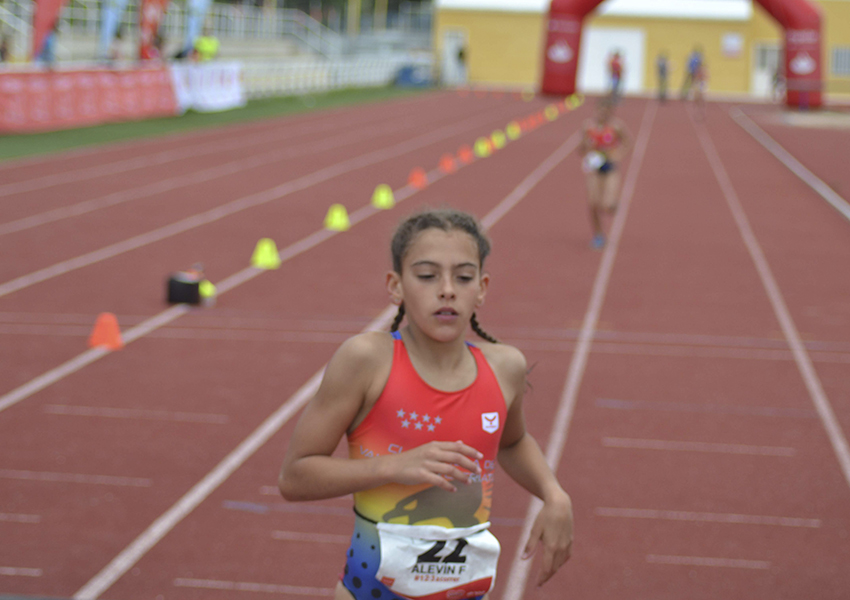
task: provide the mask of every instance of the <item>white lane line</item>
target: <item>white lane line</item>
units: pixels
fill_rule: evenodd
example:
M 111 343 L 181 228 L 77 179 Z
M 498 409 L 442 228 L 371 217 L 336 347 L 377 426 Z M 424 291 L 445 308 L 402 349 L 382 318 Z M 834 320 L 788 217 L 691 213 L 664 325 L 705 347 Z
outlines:
M 190 158 L 248 147 L 283 139 L 291 141 L 294 135 L 312 135 L 331 129 L 337 129 L 375 122 L 385 122 L 388 117 L 395 117 L 385 114 L 378 117 L 368 114 L 355 117 L 346 114 L 344 123 L 329 121 L 328 117 L 338 117 L 342 115 L 329 113 L 319 119 L 305 123 L 281 122 L 272 124 L 273 131 L 265 135 L 257 135 L 256 122 L 211 130 L 179 133 L 160 137 L 159 139 L 177 138 L 189 141 L 191 145 L 159 151 L 92 167 L 75 169 L 0 186 L 0 196 L 15 194 L 91 178 L 115 174 L 138 168 L 171 162 L 184 158 Z M 10 168 L 24 167 L 34 163 L 50 163 L 53 168 L 58 160 L 84 155 L 100 153 L 106 154 L 133 146 L 141 150 L 145 150 L 144 143 L 139 140 L 132 140 L 125 143 L 91 148 L 69 152 L 59 157 L 51 156 L 0 163 L 0 171 Z M 226 141 L 220 138 L 227 135 Z
M 0 522 L 22 523 L 27 524 L 38 524 L 41 520 L 41 516 L 37 515 L 14 513 L 0 513 Z
M 303 128 L 306 131 L 278 131 L 271 134 L 259 135 L 250 133 L 241 139 L 230 139 L 213 143 L 201 141 L 201 147 L 190 146 L 156 152 L 156 153 L 89 167 L 47 175 L 23 181 L 0 185 L 0 197 L 28 192 L 78 181 L 117 174 L 136 169 L 174 162 L 178 160 L 237 150 L 283 139 L 291 141 L 292 136 L 314 133 L 337 127 L 339 124 L 330 124 L 326 127 Z M 297 152 L 298 148 L 289 148 L 289 152 Z
M 400 156 L 476 127 L 493 119 L 495 113 L 504 113 L 505 109 L 501 108 L 481 115 L 477 118 L 465 120 L 462 125 L 449 125 L 392 146 L 348 159 L 264 191 L 248 195 L 145 233 L 30 273 L 0 284 L 0 298 L 44 281 L 148 245 L 224 218 L 248 209 L 272 202 L 329 180 L 346 173 Z
M 0 236 L 6 235 L 64 219 L 82 215 L 105 208 L 190 186 L 237 174 L 247 170 L 292 158 L 307 156 L 327 150 L 339 148 L 390 132 L 405 129 L 394 122 L 389 125 L 378 128 L 371 128 L 368 132 L 357 131 L 320 141 L 306 146 L 267 152 L 242 158 L 218 165 L 164 179 L 158 179 L 148 184 L 112 192 L 71 205 L 64 206 L 0 224 Z
M 73 600 L 94 600 L 109 588 L 154 546 L 201 503 L 250 457 L 261 447 L 313 397 L 321 382 L 325 370 L 323 366 L 298 391 L 270 416 L 236 448 L 176 503 L 165 512 L 74 595 Z M 515 189 L 481 220 L 483 226 L 491 227 L 506 214 L 504 206 L 514 207 L 522 198 L 517 190 L 530 191 L 529 182 L 539 182 L 556 165 L 547 159 L 522 181 Z M 391 304 L 363 331 L 377 331 L 386 330 L 397 312 L 397 307 Z M 552 154 L 564 157 L 578 145 L 579 135 L 573 135 Z
M 36 568 L 26 568 L 16 567 L 0 566 L 0 576 L 13 576 L 36 577 L 41 577 L 43 573 L 42 569 Z
M 273 539 L 284 541 L 312 542 L 317 543 L 348 544 L 352 541 L 350 536 L 333 534 L 315 533 L 275 530 L 270 534 Z
M 321 588 L 275 584 L 268 584 L 252 582 L 240 582 L 186 578 L 179 578 L 174 580 L 173 585 L 179 587 L 197 588 L 206 589 L 251 592 L 307 596 L 334 596 L 334 588 Z
M 620 240 L 625 224 L 638 175 L 645 155 L 651 129 L 657 109 L 656 102 L 649 102 L 643 116 L 632 159 L 624 184 L 617 214 L 612 224 L 608 241 L 602 256 L 575 350 L 573 354 L 557 412 L 553 421 L 546 452 L 546 460 L 551 469 L 556 472 L 565 444 L 580 385 L 598 321 Z M 503 600 L 519 600 L 523 598 L 532 560 L 521 560 L 523 549 L 529 537 L 534 520 L 543 503 L 535 496 L 530 502 L 503 596 Z
M 656 564 L 709 567 L 726 568 L 736 568 L 760 570 L 767 570 L 771 568 L 771 563 L 767 561 L 723 558 L 681 556 L 671 555 L 653 555 L 651 554 L 646 556 L 646 562 Z
M 764 254 L 750 225 L 744 210 L 710 136 L 704 126 L 694 123 L 701 144 L 715 175 L 747 249 L 753 261 L 784 335 L 793 353 L 797 366 L 838 460 L 839 466 L 846 481 L 850 486 L 850 447 L 831 406 L 805 347 Z
M 88 350 L 0 397 L 0 412 L 1 412 L 36 393 L 46 388 L 111 353 L 111 351 L 101 347 L 96 347 Z M 171 307 L 123 333 L 123 341 L 128 344 L 137 339 L 187 313 L 190 309 L 188 305 L 181 304 Z
M 682 521 L 689 522 L 704 522 L 730 524 L 763 525 L 774 526 L 808 528 L 819 528 L 823 525 L 821 519 L 770 516 L 762 515 L 750 515 L 662 510 L 627 508 L 598 507 L 594 511 L 595 515 L 603 517 L 642 519 Z
M 779 417 L 811 419 L 817 417 L 817 413 L 810 409 L 733 404 L 697 403 L 686 401 L 675 402 L 671 401 L 651 401 L 598 398 L 594 403 L 596 407 L 618 410 L 634 410 L 684 412 L 695 412 L 719 414 L 728 414 L 767 417 Z
M 213 414 L 137 409 L 59 405 L 48 405 L 44 407 L 43 412 L 56 415 L 91 417 L 99 417 L 123 419 L 136 419 L 213 424 L 225 424 L 229 422 L 229 416 L 221 414 Z
M 601 442 L 604 447 L 691 452 L 718 453 L 726 454 L 791 457 L 796 455 L 796 449 L 788 447 L 756 446 L 751 445 L 681 441 L 604 437 Z
M 115 476 L 67 473 L 5 469 L 0 469 L 0 479 L 6 479 L 62 483 L 74 483 L 128 487 L 151 487 L 152 479 Z
M 107 355 L 111 352 L 102 348 L 93 348 L 66 362 L 0 397 L 0 412 L 6 409 Z M 123 341 L 127 344 L 161 327 L 187 313 L 190 309 L 189 305 L 182 304 L 173 306 L 123 333 Z M 310 249 L 339 233 L 322 229 L 278 251 L 282 263 Z M 216 286 L 218 296 L 262 274 L 264 270 L 252 267 L 248 267 L 222 280 Z M 350 219 L 352 226 L 377 212 L 370 204 L 350 214 Z M 416 192 L 408 185 L 394 193 L 396 202 L 401 202 Z
M 737 107 L 733 107 L 729 112 L 734 121 L 740 126 L 798 177 L 838 211 L 841 215 L 850 221 L 850 204 L 829 186 L 808 169 Z

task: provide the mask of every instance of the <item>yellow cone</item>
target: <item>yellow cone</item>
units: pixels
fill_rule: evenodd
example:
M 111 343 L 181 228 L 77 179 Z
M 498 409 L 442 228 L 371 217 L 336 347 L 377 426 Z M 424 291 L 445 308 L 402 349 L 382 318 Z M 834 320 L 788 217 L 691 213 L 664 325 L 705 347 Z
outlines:
M 508 139 L 513 140 L 518 139 L 521 135 L 521 126 L 515 121 L 513 121 L 508 124 L 506 128 L 506 132 Z
M 258 241 L 251 259 L 251 265 L 257 268 L 264 269 L 276 269 L 280 266 L 281 262 L 275 243 L 271 238 L 263 238 Z
M 201 298 L 209 298 L 214 297 L 216 293 L 216 289 L 215 285 L 208 280 L 204 279 L 199 284 L 199 294 Z
M 506 136 L 501 130 L 497 130 L 492 133 L 490 137 L 492 144 L 495 149 L 499 149 L 503 148 L 506 144 Z
M 474 147 L 474 151 L 476 155 L 480 158 L 488 157 L 492 152 L 491 144 L 489 140 L 485 137 L 481 137 L 476 140 Z
M 372 198 L 372 205 L 376 208 L 385 210 L 393 208 L 395 204 L 393 192 L 389 185 L 385 184 L 379 184 L 374 191 Z
M 545 117 L 550 121 L 553 121 L 558 118 L 559 112 L 556 106 L 551 104 L 545 108 L 544 113 Z
M 334 231 L 347 231 L 350 227 L 350 221 L 345 207 L 341 204 L 335 204 L 331 205 L 325 218 L 324 225 L 326 229 Z

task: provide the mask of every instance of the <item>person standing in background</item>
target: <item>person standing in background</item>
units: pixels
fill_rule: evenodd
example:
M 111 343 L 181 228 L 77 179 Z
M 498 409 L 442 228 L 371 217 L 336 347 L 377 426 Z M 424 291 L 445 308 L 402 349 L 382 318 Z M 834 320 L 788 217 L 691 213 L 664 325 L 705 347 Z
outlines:
M 658 56 L 656 62 L 656 66 L 658 82 L 658 100 L 662 102 L 666 101 L 668 86 L 669 65 L 669 61 L 665 52 L 662 51 Z
M 195 40 L 193 54 L 196 59 L 200 62 L 208 61 L 217 57 L 220 44 L 218 39 L 212 33 L 209 27 L 206 27 L 202 35 Z
M 619 51 L 615 51 L 609 62 L 609 71 L 611 86 L 611 91 L 610 96 L 611 102 L 616 104 L 619 100 L 621 92 L 622 78 L 624 67 L 623 59 Z
M 682 87 L 681 94 L 681 100 L 687 100 L 695 82 L 695 77 L 703 61 L 701 46 L 696 46 L 687 58 L 685 76 Z
M 0 36 L 0 63 L 4 63 L 8 61 L 9 57 L 9 48 L 8 37 L 4 34 Z

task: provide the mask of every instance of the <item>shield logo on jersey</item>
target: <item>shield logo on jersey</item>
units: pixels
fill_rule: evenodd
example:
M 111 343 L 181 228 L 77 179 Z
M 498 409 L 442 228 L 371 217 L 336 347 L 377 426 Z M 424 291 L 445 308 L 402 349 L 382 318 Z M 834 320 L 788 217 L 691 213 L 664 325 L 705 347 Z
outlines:
M 482 429 L 488 433 L 492 433 L 496 432 L 499 428 L 499 412 L 491 412 L 489 413 L 482 413 Z

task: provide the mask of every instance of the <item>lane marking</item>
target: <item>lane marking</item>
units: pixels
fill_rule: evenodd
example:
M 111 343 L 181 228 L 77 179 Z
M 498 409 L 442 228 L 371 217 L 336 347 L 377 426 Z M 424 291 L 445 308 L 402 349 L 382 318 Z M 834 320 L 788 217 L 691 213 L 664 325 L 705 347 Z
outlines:
M 164 179 L 156 179 L 149 184 L 118 190 L 74 204 L 63 206 L 4 223 L 0 223 L 0 237 L 64 219 L 83 215 L 100 209 L 113 207 L 134 200 L 146 198 L 184 187 L 205 183 L 218 178 L 235 175 L 245 171 L 288 159 L 307 156 L 357 143 L 371 138 L 405 129 L 395 122 L 385 126 L 369 128 L 365 131 L 356 131 L 323 140 L 301 147 L 292 147 L 237 159 L 218 165 Z
M 222 503 L 222 507 L 229 510 L 235 510 L 257 514 L 267 514 L 272 511 L 276 512 L 313 514 L 339 516 L 348 518 L 352 515 L 352 508 L 350 505 L 344 506 L 331 506 L 323 504 L 314 505 L 310 504 L 290 503 L 282 501 L 271 503 L 226 500 Z M 276 496 L 280 497 L 280 491 L 275 487 Z
M 312 533 L 289 531 L 283 531 L 277 530 L 270 533 L 273 539 L 284 541 L 312 542 L 319 543 L 344 544 L 350 544 L 351 540 L 350 536 L 334 534 Z
M 181 587 L 236 591 L 259 592 L 275 594 L 310 596 L 334 596 L 334 589 L 274 584 L 268 584 L 252 582 L 240 582 L 186 578 L 174 579 L 173 586 Z
M 107 590 L 183 519 L 189 514 L 260 448 L 313 397 L 321 382 L 326 367 L 322 367 L 289 399 L 273 413 L 211 471 L 114 558 L 73 596 L 73 600 L 94 600 Z M 580 139 L 580 132 L 576 132 L 531 173 L 481 220 L 482 227 L 492 227 L 512 208 L 532 189 L 531 182 L 539 183 L 557 164 L 550 159 L 554 156 L 560 156 L 562 160 L 577 147 Z M 385 331 L 391 323 L 397 311 L 397 306 L 390 305 L 363 331 Z M 250 268 L 243 271 L 248 276 Z
M 112 352 L 102 347 L 97 347 L 86 351 L 11 391 L 0 397 L 0 412 L 5 410 L 23 400 L 63 379 L 111 353 Z M 185 314 L 190 310 L 189 305 L 175 305 L 142 323 L 121 334 L 126 345 L 139 338 Z
M 776 456 L 790 457 L 796 455 L 796 449 L 788 447 L 756 446 L 752 445 L 718 443 L 641 439 L 605 437 L 601 439 L 603 446 L 617 448 L 641 449 L 675 451 L 717 453 L 743 455 Z
M 110 351 L 100 348 L 93 348 L 79 355 L 0 397 L 0 412 L 6 409 L 107 355 Z M 134 327 L 123 334 L 124 344 L 128 344 L 175 320 L 191 310 L 190 305 L 180 304 L 171 307 Z M 285 262 L 340 233 L 321 229 L 279 251 L 281 263 Z M 262 274 L 264 270 L 252 267 L 248 267 L 217 283 L 217 295 L 220 296 L 230 290 Z M 352 227 L 379 211 L 369 204 L 349 215 Z M 406 186 L 394 193 L 397 204 L 407 199 L 419 190 Z M 565 147 L 573 149 L 578 145 L 578 134 L 574 134 L 556 152 L 566 156 L 571 150 L 564 152 Z M 435 181 L 444 176 L 436 169 L 428 175 L 429 181 Z M 513 201 L 510 194 L 499 206 Z M 539 168 L 526 179 L 533 177 Z
M 634 356 L 656 356 L 676 358 L 724 358 L 738 360 L 793 361 L 794 357 L 790 350 L 747 349 L 691 346 L 675 346 L 648 344 L 621 344 L 601 341 L 594 339 L 593 352 L 613 355 Z M 571 352 L 577 346 L 576 342 L 519 339 L 503 336 L 522 349 L 529 349 L 553 352 Z M 817 358 L 818 362 L 843 363 L 850 362 L 850 352 L 825 352 L 815 351 L 812 356 Z
M 620 240 L 625 224 L 638 176 L 646 151 L 652 126 L 657 109 L 656 102 L 649 102 L 643 116 L 634 151 L 622 191 L 619 208 L 612 224 L 608 242 L 604 250 L 593 286 L 589 304 L 583 320 L 576 348 L 571 360 L 564 388 L 559 403 L 558 410 L 553 420 L 546 452 L 547 465 L 556 473 L 566 441 L 579 389 L 595 332 Z M 503 600 L 519 600 L 523 598 L 532 560 L 522 560 L 521 556 L 537 514 L 544 504 L 535 496 L 530 502 L 503 596 Z
M 56 415 L 91 417 L 99 417 L 125 419 L 138 419 L 164 421 L 185 422 L 223 425 L 229 422 L 229 416 L 222 414 L 194 413 L 188 412 L 120 408 L 59 405 L 48 405 L 44 407 L 43 412 Z
M 245 196 L 145 233 L 137 235 L 99 249 L 32 272 L 0 284 L 0 298 L 47 280 L 168 238 L 214 222 L 242 211 L 269 203 L 314 186 L 346 173 L 400 156 L 476 127 L 481 123 L 489 122 L 493 117 L 493 113 L 502 113 L 506 111 L 502 108 L 484 114 L 474 119 L 466 119 L 460 127 L 456 124 L 440 128 L 418 137 L 407 140 L 393 146 L 350 158 L 266 190 Z
M 286 130 L 258 136 L 255 132 L 249 132 L 242 138 L 232 138 L 214 143 L 200 139 L 199 144 L 160 151 L 150 154 L 120 160 L 109 163 L 46 175 L 0 186 L 0 197 L 23 193 L 74 182 L 117 174 L 136 169 L 170 163 L 178 160 L 226 152 L 281 140 L 290 140 L 292 136 L 313 134 L 327 130 L 339 128 L 339 124 L 330 123 L 321 127 L 302 127 L 303 131 Z M 367 131 L 374 128 L 366 128 Z
M 41 568 L 26 568 L 16 567 L 0 566 L 0 575 L 5 576 L 14 576 L 37 577 L 41 577 L 43 573 Z
M 647 401 L 635 400 L 604 399 L 600 398 L 594 401 L 595 407 L 620 410 L 638 410 L 709 413 L 742 415 L 768 417 L 806 418 L 806 419 L 817 418 L 817 413 L 811 409 L 803 409 L 779 407 L 770 407 L 716 404 L 681 402 Z
M 361 330 L 368 320 L 330 321 L 309 321 L 290 322 L 279 319 L 248 319 L 223 317 L 203 325 L 205 317 L 198 316 L 195 324 L 168 327 L 150 335 L 156 338 L 185 339 L 210 339 L 221 340 L 337 343 L 342 335 L 347 337 Z M 703 345 L 696 341 L 689 345 L 675 345 L 655 339 L 652 333 L 645 340 L 632 343 L 603 342 L 603 336 L 598 331 L 594 341 L 593 351 L 609 354 L 723 358 L 781 361 L 793 361 L 793 354 L 785 343 L 768 339 L 750 340 L 752 347 L 746 347 L 747 341 L 730 338 L 728 347 L 715 344 Z M 67 316 L 74 324 L 60 322 L 61 315 L 32 315 L 24 313 L 17 319 L 13 313 L 0 313 L 0 335 L 15 335 L 88 337 L 96 315 Z M 503 331 L 502 337 L 521 348 L 549 351 L 572 351 L 575 347 L 574 341 L 565 341 L 542 332 L 538 332 L 539 337 L 527 337 L 535 332 L 522 332 L 525 336 Z M 850 343 L 810 341 L 803 342 L 816 362 L 850 363 Z M 121 323 L 141 322 L 145 317 L 118 316 Z M 613 340 L 620 338 L 619 332 L 608 332 L 604 339 Z M 574 340 L 578 334 L 565 329 L 564 337 Z M 623 339 L 634 339 L 630 333 L 624 332 Z M 772 349 L 766 349 L 759 346 L 776 346 Z
M 804 345 L 767 260 L 750 225 L 745 212 L 729 177 L 722 163 L 711 138 L 704 126 L 693 123 L 701 144 L 715 175 L 747 249 L 756 268 L 771 305 L 785 337 L 794 355 L 795 361 L 817 412 L 825 429 L 841 470 L 846 482 L 850 486 L 850 448 L 820 381 L 811 359 Z
M 52 472 L 5 469 L 0 469 L 0 479 L 8 479 L 47 482 L 74 483 L 128 487 L 149 487 L 153 484 L 151 479 L 130 477 Z
M 739 107 L 733 107 L 729 112 L 731 118 L 793 173 L 838 211 L 841 215 L 850 221 L 850 204 L 823 181 L 815 175 L 744 113 Z
M 760 570 L 767 570 L 771 568 L 771 563 L 767 561 L 723 558 L 699 557 L 668 555 L 653 555 L 651 554 L 646 556 L 646 562 L 656 564 L 710 567 L 725 568 L 736 568 Z
M 24 523 L 27 524 L 38 524 L 41 520 L 41 516 L 37 515 L 14 513 L 0 513 L 0 522 Z
M 151 150 L 150 146 L 160 145 L 164 142 L 180 142 L 187 141 L 191 145 L 184 147 L 196 151 L 190 156 L 196 156 L 208 153 L 198 147 L 209 147 L 221 149 L 222 145 L 228 143 L 221 138 L 230 139 L 244 134 L 245 138 L 256 137 L 258 129 L 269 127 L 269 120 L 261 125 L 256 121 L 198 130 L 178 132 L 145 139 L 136 139 L 115 143 L 108 143 L 65 151 L 58 155 L 54 154 L 10 160 L 0 162 L 0 171 L 47 164 L 49 169 L 55 169 L 57 162 L 99 154 L 109 154 L 117 151 L 130 149 L 137 152 Z M 385 119 L 388 115 L 382 115 L 375 120 L 369 115 L 352 116 L 349 106 L 326 111 L 314 120 L 294 123 L 290 120 L 274 120 L 271 124 L 282 132 L 278 137 L 287 137 L 300 134 L 299 127 L 307 134 L 340 127 L 338 122 L 327 123 L 327 116 L 344 118 L 344 125 L 356 125 Z M 411 108 L 405 105 L 419 103 L 420 99 L 404 99 L 394 105 L 409 113 Z M 10 184 L 11 186 L 44 178 L 61 183 L 66 183 L 74 180 L 56 180 L 49 176 L 41 176 L 36 178 Z M 145 157 L 180 151 L 182 147 L 149 152 Z M 106 166 L 137 160 L 137 154 L 134 158 L 110 163 Z M 79 172 L 83 168 L 64 172 L 64 173 Z M 179 156 L 170 155 L 166 160 L 172 160 Z M 104 174 L 112 174 L 126 170 L 116 171 Z M 8 186 L 0 186 L 0 190 L 4 190 Z M 271 138 L 266 141 L 273 141 L 277 138 Z M 13 191 L 2 194 L 18 193 Z M 236 149 L 228 146 L 227 150 Z M 285 129 L 294 125 L 291 129 Z
M 820 528 L 823 522 L 819 519 L 769 516 L 761 515 L 749 515 L 682 511 L 623 508 L 597 507 L 594 511 L 595 515 L 603 517 L 699 522 L 734 524 L 761 525 L 806 528 Z

